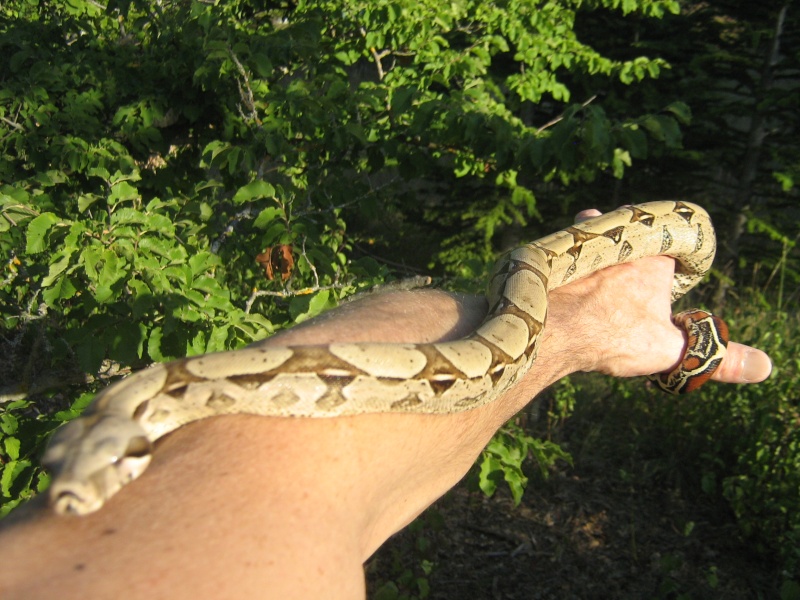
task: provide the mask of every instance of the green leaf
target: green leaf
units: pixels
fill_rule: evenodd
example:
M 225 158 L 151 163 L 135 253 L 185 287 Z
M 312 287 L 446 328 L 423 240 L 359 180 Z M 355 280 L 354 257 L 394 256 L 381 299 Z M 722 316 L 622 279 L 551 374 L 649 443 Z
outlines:
M 293 297 L 290 303 L 290 308 L 293 320 L 299 323 L 317 315 L 334 304 L 331 300 L 329 290 L 323 290 L 311 295 L 304 295 Z
M 111 216 L 111 223 L 114 225 L 141 225 L 146 223 L 148 216 L 143 212 L 132 208 L 126 207 L 116 210 Z
M 409 86 L 395 90 L 392 96 L 391 108 L 392 112 L 396 115 L 406 112 L 411 107 L 412 101 L 416 93 L 416 88 Z
M 109 358 L 123 364 L 132 364 L 137 360 L 141 341 L 142 332 L 138 325 L 132 321 L 126 321 L 122 320 L 107 329 L 106 334 L 108 341 L 108 354 Z
M 194 254 L 189 257 L 188 263 L 191 269 L 193 277 L 196 277 L 201 274 L 206 272 L 214 267 L 218 266 L 220 262 L 219 258 L 207 251 L 203 250 Z
M 11 460 L 3 466 L 2 473 L 0 476 L 0 492 L 3 496 L 10 497 L 12 496 L 12 489 L 18 477 L 26 471 L 31 466 L 31 462 L 26 460 Z
M 42 296 L 47 306 L 54 308 L 59 300 L 68 300 L 74 297 L 77 292 L 77 289 L 72 282 L 69 277 L 61 277 L 55 281 L 55 283 L 43 291 Z
M 621 143 L 630 154 L 632 158 L 641 159 L 647 158 L 648 152 L 647 135 L 640 129 L 638 125 L 629 125 L 625 124 L 619 135 Z
M 670 117 L 659 115 L 650 115 L 643 120 L 642 124 L 650 133 L 654 138 L 665 143 L 668 147 L 681 148 L 681 133 L 679 128 L 675 119 Z
M 62 171 L 53 170 L 49 170 L 37 173 L 33 180 L 37 181 L 42 187 L 51 187 L 66 182 L 67 178 Z
M 90 194 L 83 194 L 78 197 L 78 208 L 79 212 L 83 212 L 87 210 L 90 206 L 102 198 L 96 194 L 88 193 Z
M 120 259 L 113 250 L 104 250 L 102 254 L 103 265 L 98 277 L 98 284 L 102 286 L 111 286 L 120 279 L 126 276 L 127 271 L 124 259 Z
M 161 327 L 154 327 L 150 332 L 147 344 L 147 351 L 149 356 L 156 362 L 163 362 L 168 359 L 162 354 L 161 347 L 163 332 Z
M 691 124 L 692 118 L 691 108 L 685 102 L 673 102 L 663 110 L 673 113 L 677 118 L 681 124 L 687 125 Z
M 139 250 L 143 253 L 152 253 L 153 255 L 160 256 L 169 260 L 182 261 L 185 256 L 185 252 L 179 246 L 175 246 L 175 240 L 166 239 L 152 235 L 148 235 L 140 239 L 139 246 Z
M 108 198 L 108 203 L 112 205 L 124 201 L 134 200 L 140 197 L 139 194 L 138 189 L 126 181 L 120 181 L 113 186 Z
M 207 310 L 209 314 L 213 314 L 213 309 L 225 313 L 230 313 L 234 308 L 230 300 L 230 293 L 226 290 L 220 290 L 215 293 L 210 294 L 203 300 L 202 304 L 203 308 Z
M 86 408 L 91 402 L 96 394 L 93 392 L 84 392 L 72 403 L 69 409 L 59 411 L 54 414 L 54 418 L 58 421 L 65 422 L 72 420 L 82 414 Z
M 283 211 L 278 207 L 267 207 L 259 213 L 253 224 L 254 227 L 258 229 L 265 229 L 277 220 L 281 220 L 283 217 Z
M 163 274 L 180 285 L 180 289 L 183 289 L 189 285 L 191 281 L 191 270 L 187 265 L 185 269 L 182 267 L 168 266 L 163 269 Z
M 150 231 L 156 232 L 170 236 L 174 233 L 174 224 L 170 218 L 165 215 L 155 213 L 146 214 L 145 224 Z
M 321 313 L 327 308 L 331 307 L 330 296 L 330 290 L 323 290 L 313 296 L 309 304 L 309 310 L 308 312 L 309 316 L 315 316 Z
M 234 196 L 233 201 L 236 204 L 242 204 L 256 199 L 265 198 L 275 198 L 275 190 L 272 185 L 262 180 L 255 180 L 239 188 Z
M 250 336 L 255 340 L 263 338 L 270 334 L 274 333 L 275 329 L 275 325 L 264 316 L 258 313 L 250 313 L 245 316 L 246 321 L 256 326 L 256 328 L 253 336 Z
M 0 430 L 7 435 L 11 435 L 16 433 L 18 429 L 19 425 L 18 418 L 11 412 L 7 411 L 0 414 Z
M 792 174 L 786 173 L 774 172 L 773 175 L 774 179 L 780 184 L 783 192 L 788 192 L 792 190 L 794 186 L 794 178 Z
M 385 583 L 375 592 L 373 600 L 401 600 L 401 598 L 406 598 L 406 596 L 400 594 L 400 590 L 394 581 L 389 581 Z
M 18 460 L 20 455 L 20 440 L 15 437 L 7 437 L 3 440 L 5 452 L 11 460 Z
M 48 274 L 42 281 L 42 287 L 50 287 L 56 279 L 66 270 L 70 262 L 70 256 L 66 255 L 61 255 L 59 259 L 50 264 Z
M 29 254 L 34 254 L 42 252 L 47 248 L 46 237 L 49 230 L 60 220 L 58 216 L 51 212 L 45 212 L 36 217 L 28 224 L 27 231 L 26 252 Z
M 79 364 L 81 369 L 89 373 L 94 373 L 97 371 L 105 357 L 106 349 L 106 341 L 101 331 L 94 330 L 79 343 L 75 349 Z
M 630 153 L 617 147 L 614 151 L 614 156 L 612 162 L 612 170 L 615 178 L 619 179 L 623 178 L 625 166 L 630 167 L 632 164 Z
M 228 327 L 214 327 L 209 337 L 206 352 L 219 352 L 227 349 L 227 341 L 229 333 Z
M 497 474 L 502 472 L 502 465 L 497 459 L 490 455 L 484 453 L 481 460 L 479 476 L 479 486 L 482 492 L 487 496 L 491 497 L 495 492 L 497 488 L 497 484 L 494 478 Z
M 255 70 L 258 75 L 265 78 L 273 74 L 273 65 L 269 58 L 263 54 L 255 54 L 251 56 L 251 60 L 255 66 Z

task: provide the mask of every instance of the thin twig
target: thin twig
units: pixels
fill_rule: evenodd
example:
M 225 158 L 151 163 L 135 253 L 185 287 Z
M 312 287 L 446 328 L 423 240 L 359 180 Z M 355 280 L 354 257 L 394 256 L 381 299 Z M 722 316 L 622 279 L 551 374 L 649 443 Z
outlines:
M 378 73 L 379 81 L 382 81 L 385 75 L 385 73 L 382 64 L 382 59 L 392 54 L 392 51 L 388 50 L 383 50 L 379 53 L 374 47 L 370 47 L 369 50 L 375 62 Z M 367 33 L 365 29 L 361 26 L 360 31 L 362 37 L 366 38 Z
M 565 112 L 541 126 L 536 131 L 537 134 L 554 125 L 558 123 L 564 119 Z M 584 108 L 594 101 L 597 97 L 596 93 L 583 103 L 581 104 L 581 108 Z
M 0 116 L 0 120 L 1 120 L 19 131 L 24 131 L 24 127 L 20 125 L 20 124 L 10 120 L 5 117 Z
M 303 257 L 309 266 L 313 274 L 315 282 L 315 287 L 319 288 L 319 276 L 317 271 L 314 265 L 310 260 L 307 255 L 306 250 L 306 241 L 307 239 L 304 235 L 302 242 L 302 249 L 301 253 Z
M 375 62 L 378 73 L 379 81 L 382 81 L 385 75 L 382 65 L 382 59 L 391 54 L 391 51 L 387 50 L 380 51 L 380 53 L 376 51 L 374 47 L 370 47 L 370 51 L 372 55 Z
M 341 289 L 347 287 L 351 283 L 340 283 L 336 282 L 328 285 L 307 287 L 298 290 L 288 289 L 277 291 L 260 290 L 254 289 L 251 294 L 246 303 L 245 309 L 245 313 L 249 314 L 256 299 L 260 297 L 267 296 L 282 298 L 287 298 L 312 294 L 321 291 L 336 289 Z

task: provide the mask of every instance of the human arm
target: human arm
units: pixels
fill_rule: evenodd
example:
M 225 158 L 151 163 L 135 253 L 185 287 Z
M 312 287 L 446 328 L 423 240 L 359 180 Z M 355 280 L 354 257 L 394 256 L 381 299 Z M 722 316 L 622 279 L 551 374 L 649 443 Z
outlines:
M 541 350 L 531 372 L 498 401 L 469 412 L 447 415 L 374 414 L 332 419 L 285 419 L 247 416 L 218 417 L 184 427 L 162 441 L 146 474 L 111 500 L 100 512 L 81 518 L 55 517 L 41 507 L 31 506 L 21 512 L 18 525 L 7 524 L 0 535 L 0 544 L 31 559 L 0 564 L 0 598 L 305 598 L 309 597 L 352 598 L 363 596 L 362 562 L 390 535 L 406 524 L 461 478 L 497 429 L 545 387 L 570 372 L 596 370 L 620 376 L 633 376 L 670 369 L 681 357 L 684 335 L 670 323 L 669 295 L 674 261 L 658 257 L 612 268 L 553 292 Z M 458 338 L 475 329 L 486 311 L 483 299 L 426 291 L 371 296 L 274 338 L 266 343 L 291 344 L 361 341 L 423 342 Z M 762 354 L 734 344 L 715 378 L 735 382 L 766 377 L 769 365 Z

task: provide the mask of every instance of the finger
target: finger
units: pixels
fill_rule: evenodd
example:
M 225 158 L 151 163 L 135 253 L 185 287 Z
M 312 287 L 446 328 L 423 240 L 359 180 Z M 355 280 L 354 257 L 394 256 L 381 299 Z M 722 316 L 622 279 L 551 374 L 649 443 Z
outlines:
M 734 383 L 757 383 L 763 381 L 771 374 L 772 364 L 767 354 L 760 350 L 734 342 L 729 342 L 727 349 L 727 355 L 713 375 L 712 379 L 723 382 Z
M 575 223 L 579 223 L 592 218 L 603 215 L 600 211 L 596 209 L 586 209 L 576 214 L 575 219 Z

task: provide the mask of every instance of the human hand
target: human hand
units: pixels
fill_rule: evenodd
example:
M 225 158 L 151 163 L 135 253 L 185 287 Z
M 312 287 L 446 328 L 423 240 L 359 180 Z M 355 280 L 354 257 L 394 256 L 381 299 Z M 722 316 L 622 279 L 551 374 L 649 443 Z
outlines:
M 673 370 L 681 360 L 686 344 L 686 332 L 672 324 L 670 298 L 675 261 L 667 257 L 654 257 L 605 269 L 586 278 L 572 283 L 551 293 L 546 339 L 548 352 L 563 352 L 574 371 L 597 371 L 620 377 L 631 377 Z M 734 383 L 753 383 L 762 381 L 769 376 L 772 366 L 768 356 L 760 350 L 734 342 L 729 342 L 727 356 L 711 378 L 718 381 Z M 598 216 L 599 211 L 589 210 L 577 214 L 576 221 Z M 572 332 L 569 336 L 558 331 L 562 325 Z

